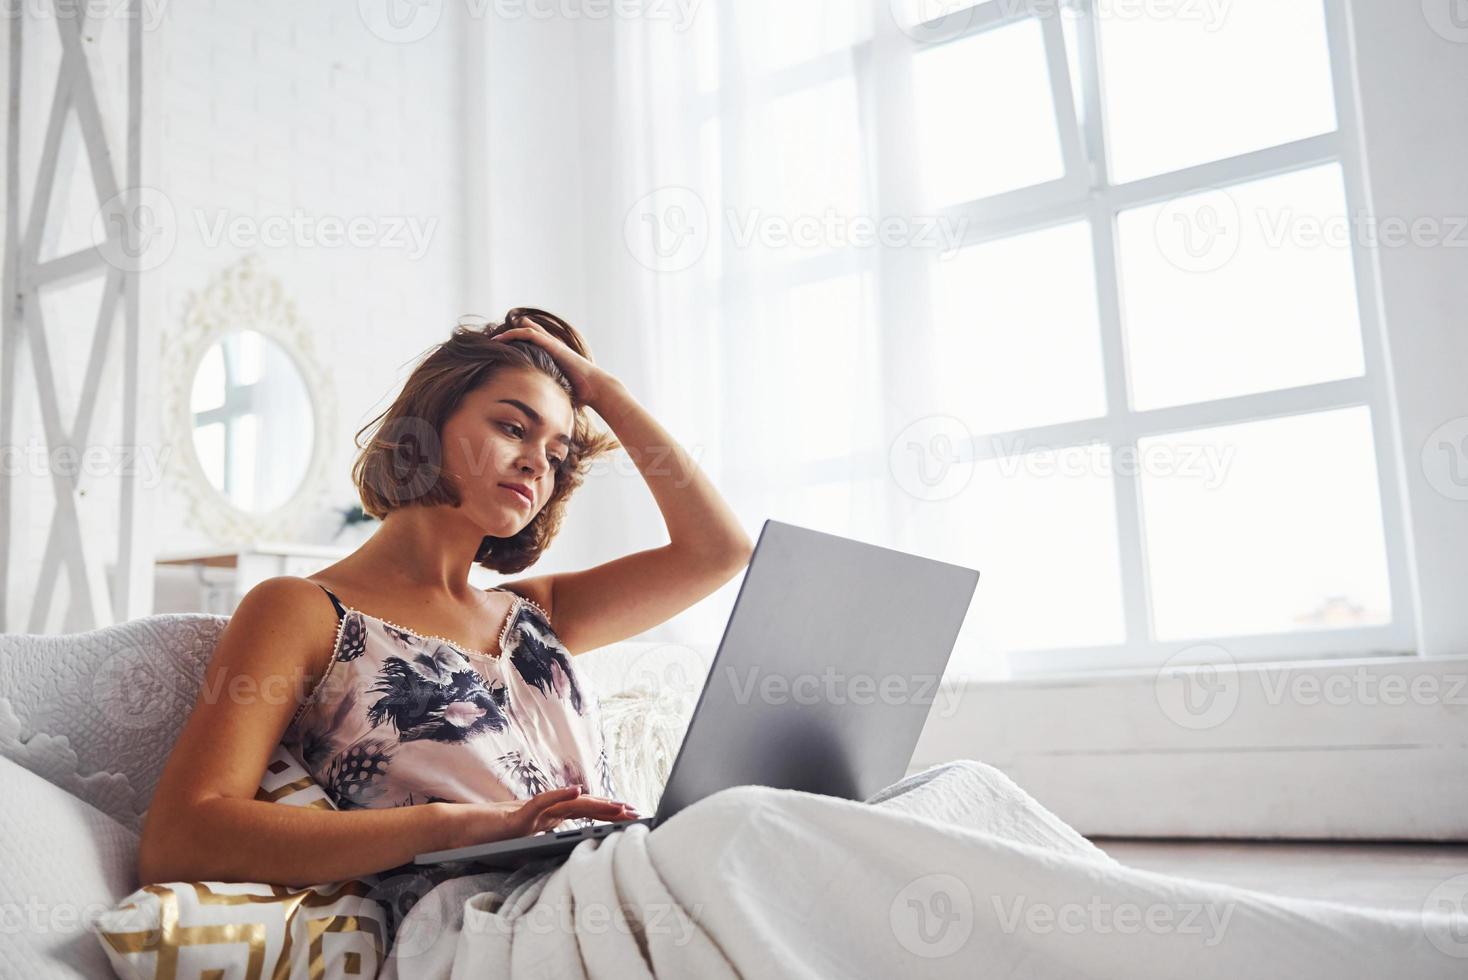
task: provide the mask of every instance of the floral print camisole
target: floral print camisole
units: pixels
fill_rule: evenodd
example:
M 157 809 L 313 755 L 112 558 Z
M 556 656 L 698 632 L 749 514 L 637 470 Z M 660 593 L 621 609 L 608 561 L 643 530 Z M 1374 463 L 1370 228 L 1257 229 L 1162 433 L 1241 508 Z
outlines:
M 334 594 L 322 587 L 337 609 L 339 624 L 331 661 L 290 722 L 282 740 L 340 809 L 378 808 L 436 802 L 495 802 L 527 798 L 547 790 L 580 783 L 588 794 L 617 799 L 602 728 L 599 700 L 577 675 L 543 608 L 516 593 L 500 635 L 498 655 L 476 653 L 442 637 L 425 636 L 342 604 Z M 589 817 L 562 821 L 566 828 L 593 824 Z

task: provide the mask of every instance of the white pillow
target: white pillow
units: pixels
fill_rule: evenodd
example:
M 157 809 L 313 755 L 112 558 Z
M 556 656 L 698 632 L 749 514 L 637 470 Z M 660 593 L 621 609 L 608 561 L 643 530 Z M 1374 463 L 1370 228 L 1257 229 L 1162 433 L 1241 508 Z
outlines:
M 0 836 L 4 849 L 4 873 L 0 875 L 0 958 L 9 976 L 107 976 L 109 962 L 91 933 L 93 921 L 113 905 L 115 896 L 133 886 L 138 836 L 108 815 L 7 758 L 0 758 Z

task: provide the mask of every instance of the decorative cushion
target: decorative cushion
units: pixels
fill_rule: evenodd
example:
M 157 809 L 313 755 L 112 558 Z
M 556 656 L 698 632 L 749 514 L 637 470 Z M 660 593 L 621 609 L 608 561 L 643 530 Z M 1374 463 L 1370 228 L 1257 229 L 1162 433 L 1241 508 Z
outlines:
M 256 800 L 282 803 L 288 805 L 331 810 L 338 809 L 328 795 L 290 751 L 283 746 L 278 745 L 267 764 L 255 796 Z
M 364 880 L 298 888 L 253 883 L 183 882 L 144 886 L 98 919 L 96 929 L 118 977 L 136 980 L 181 976 L 326 978 L 375 976 L 388 945 L 385 913 Z
M 696 703 L 696 693 L 681 689 L 640 686 L 600 698 L 604 736 L 613 765 L 613 778 L 620 798 L 632 804 L 644 815 L 651 816 L 655 812 Z
M 117 975 L 125 980 L 148 980 L 181 976 L 326 978 L 375 976 L 392 939 L 392 903 L 380 900 L 376 874 L 342 882 L 296 887 L 255 883 L 173 882 L 143 886 L 97 918 L 95 930 Z M 278 746 L 267 765 L 255 798 L 295 806 L 337 809 L 290 751 Z
M 103 811 L 127 828 L 140 833 L 146 808 L 168 756 L 198 696 L 210 657 L 229 617 L 195 614 L 170 614 L 144 617 L 81 633 L 56 635 L 0 634 L 0 754 Z
M 605 736 L 619 797 L 633 804 L 645 816 L 654 813 L 716 652 L 712 647 L 630 639 L 577 655 L 575 665 L 579 676 L 599 693 Z

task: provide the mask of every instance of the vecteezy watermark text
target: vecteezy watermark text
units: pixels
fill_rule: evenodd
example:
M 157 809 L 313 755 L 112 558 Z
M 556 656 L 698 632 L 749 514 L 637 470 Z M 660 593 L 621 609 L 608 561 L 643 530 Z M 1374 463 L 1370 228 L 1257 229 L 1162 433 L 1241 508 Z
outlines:
M 1200 937 L 1204 947 L 1212 947 L 1221 942 L 1234 910 L 1233 903 L 1191 902 L 1111 902 L 1093 895 L 1088 902 L 1051 903 L 1030 901 L 1026 896 L 1019 895 L 1008 901 L 995 894 L 990 899 L 1001 930 L 1008 934 L 1024 931 L 1034 935 L 1065 934 L 1109 935 L 1166 934 Z
M 819 674 L 806 672 L 789 674 L 752 668 L 743 671 L 727 666 L 723 671 L 738 704 L 756 702 L 768 705 L 798 704 L 803 705 L 865 705 L 879 703 L 886 705 L 933 705 L 941 700 L 940 717 L 950 717 L 957 711 L 962 694 L 959 685 L 945 684 L 941 675 L 926 673 L 905 673 L 894 672 L 877 675 L 861 672 L 849 672 L 828 664 Z
M 194 217 L 201 240 L 206 247 L 215 248 L 225 244 L 240 250 L 257 247 L 339 248 L 343 247 L 404 249 L 410 261 L 425 256 L 439 222 L 438 216 L 398 215 L 358 215 L 347 218 L 331 214 L 319 215 L 297 208 L 287 213 L 261 217 L 245 214 L 235 214 L 222 208 L 211 213 L 204 209 L 195 210 Z

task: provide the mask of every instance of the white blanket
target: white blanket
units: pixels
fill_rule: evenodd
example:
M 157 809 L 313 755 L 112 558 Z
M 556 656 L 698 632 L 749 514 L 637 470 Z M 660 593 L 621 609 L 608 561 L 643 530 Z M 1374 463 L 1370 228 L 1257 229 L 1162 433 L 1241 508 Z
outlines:
M 752 786 L 726 789 L 684 810 L 651 833 L 643 824 L 599 841 L 584 841 L 564 862 L 539 862 L 516 871 L 469 875 L 440 883 L 411 909 L 379 976 L 389 978 L 879 977 L 1211 979 L 1412 977 L 1419 980 L 1468 976 L 1468 917 L 1440 912 L 1398 913 L 1286 898 L 1128 868 L 1101 852 L 992 767 L 966 760 L 935 767 L 896 784 L 864 803 Z

